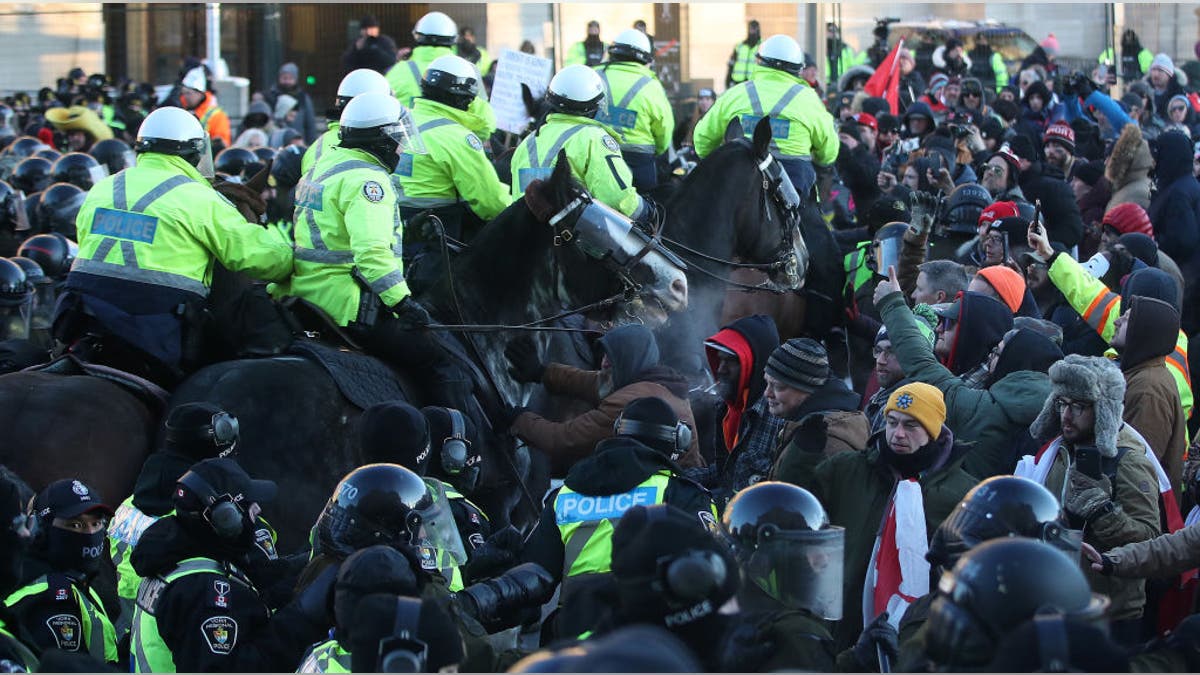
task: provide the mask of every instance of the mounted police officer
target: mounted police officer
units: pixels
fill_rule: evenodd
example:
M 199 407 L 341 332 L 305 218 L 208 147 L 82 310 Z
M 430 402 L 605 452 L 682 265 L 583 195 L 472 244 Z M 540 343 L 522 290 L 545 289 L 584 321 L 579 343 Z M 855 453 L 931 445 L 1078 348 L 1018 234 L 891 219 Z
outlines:
M 30 514 L 37 522 L 38 533 L 33 542 L 22 587 L 8 595 L 4 603 L 16 618 L 14 627 L 23 641 L 41 653 L 56 648 L 66 652 L 86 654 L 101 663 L 115 663 L 118 659 L 115 632 L 98 594 L 91 584 L 102 563 L 105 532 L 112 511 L 90 487 L 79 480 L 63 479 L 50 484 L 32 501 Z
M 421 96 L 414 101 L 412 114 L 427 151 L 423 154 L 406 153 L 402 156 L 396 170 L 402 192 L 399 202 L 402 219 L 410 224 L 418 213 L 430 208 L 443 224 L 446 236 L 467 242 L 476 231 L 506 208 L 511 202 L 507 186 L 501 182 L 486 155 L 481 140 L 471 130 L 479 127 L 482 121 L 469 109 L 481 90 L 481 83 L 476 68 L 460 56 L 444 55 L 430 63 L 421 82 Z M 436 239 L 411 230 L 406 232 L 405 257 L 410 261 L 415 252 L 431 241 L 436 246 Z
M 630 169 L 621 155 L 619 143 L 608 133 L 606 126 L 596 119 L 605 98 L 603 83 L 597 72 L 583 65 L 571 65 L 557 73 L 549 84 L 546 100 L 550 110 L 543 125 L 524 139 L 511 156 L 512 198 L 520 198 L 532 180 L 549 179 L 560 150 L 565 150 L 573 175 L 595 199 L 636 220 L 650 216 L 653 207 L 638 194 L 634 186 Z
M 340 150 L 325 154 L 305 175 L 297 187 L 295 202 L 295 269 L 290 283 L 275 290 L 277 294 L 298 296 L 323 310 L 336 325 L 348 328 L 373 355 L 421 375 L 428 394 L 437 403 L 465 410 L 472 384 L 424 328 L 432 321 L 427 311 L 412 296 L 405 278 L 399 248 L 402 228 L 392 174 L 403 152 L 424 153 L 424 148 L 408 110 L 387 94 L 369 93 L 359 95 L 344 108 L 340 122 Z
M 292 251 L 276 233 L 248 224 L 231 203 L 212 189 L 205 177 L 212 176 L 212 158 L 207 135 L 195 117 L 178 108 L 166 107 L 153 111 L 141 125 L 135 148 L 139 155 L 137 165 L 99 182 L 89 192 L 76 220 L 81 249 L 67 278 L 67 293 L 55 318 L 55 336 L 75 350 L 77 341 L 84 337 L 97 356 L 125 353 L 121 365 L 169 380 L 178 377 L 180 366 L 199 356 L 196 346 L 200 320 L 212 282 L 214 262 L 257 278 L 274 281 L 286 278 L 292 271 Z
M 832 165 L 838 156 L 839 141 L 833 118 L 826 110 L 818 95 L 799 74 L 804 64 L 803 51 L 795 40 L 785 35 L 775 35 L 762 42 L 757 53 L 758 64 L 749 80 L 726 91 L 697 125 L 693 135 L 697 154 L 703 158 L 723 143 L 726 127 L 731 120 L 739 117 L 744 132 L 749 135 L 763 115 L 770 118 L 773 138 L 771 146 L 774 155 L 784 167 L 798 193 L 807 197 L 816 180 L 814 165 L 821 167 Z
M 631 170 L 635 187 L 643 193 L 657 186 L 656 156 L 666 152 L 672 141 L 674 130 L 674 114 L 664 89 L 649 66 L 653 58 L 652 47 L 646 34 L 633 28 L 620 32 L 608 48 L 609 61 L 595 67 L 603 83 L 608 105 L 596 119 L 606 124 L 617 133 L 623 157 Z
M 363 93 L 372 93 L 391 94 L 390 85 L 383 75 L 373 69 L 363 68 L 348 73 L 339 84 L 334 105 L 328 120 L 328 129 L 310 146 L 304 152 L 300 167 L 301 175 L 306 174 L 315 162 L 321 158 L 323 154 L 334 150 L 340 140 L 338 134 L 340 117 L 346 105 L 356 96 Z
M 541 565 L 562 583 L 558 634 L 566 638 L 592 629 L 606 608 L 591 595 L 609 582 L 613 526 L 630 507 L 667 503 L 680 508 L 712 531 L 717 531 L 716 508 L 708 491 L 683 475 L 675 461 L 690 445 L 691 432 L 665 400 L 649 397 L 629 402 L 614 425 L 614 437 L 600 442 L 594 454 L 574 464 L 560 489 L 548 499 L 540 521 L 526 543 L 524 559 Z
M 453 47 L 457 38 L 457 28 L 455 22 L 444 13 L 435 11 L 425 15 L 414 25 L 413 36 L 416 44 L 407 60 L 397 62 L 387 73 L 386 77 L 396 98 L 407 107 L 412 107 L 415 99 L 422 95 L 421 88 L 424 72 L 434 60 L 440 57 L 453 54 Z M 473 121 L 478 121 L 479 126 L 472 127 L 471 131 L 481 138 L 487 140 L 496 129 L 495 114 L 489 102 L 481 94 L 471 101 L 469 108 Z
M 145 578 L 139 587 L 131 637 L 131 659 L 133 672 L 289 671 L 295 667 L 307 647 L 325 636 L 328 597 L 336 576 L 337 567 L 329 567 L 288 604 L 274 612 L 242 567 L 255 546 L 259 504 L 274 499 L 277 489 L 273 482 L 252 479 L 233 459 L 221 458 L 202 460 L 179 478 L 172 500 L 176 514 L 159 519 L 143 533 L 131 556 L 135 572 Z

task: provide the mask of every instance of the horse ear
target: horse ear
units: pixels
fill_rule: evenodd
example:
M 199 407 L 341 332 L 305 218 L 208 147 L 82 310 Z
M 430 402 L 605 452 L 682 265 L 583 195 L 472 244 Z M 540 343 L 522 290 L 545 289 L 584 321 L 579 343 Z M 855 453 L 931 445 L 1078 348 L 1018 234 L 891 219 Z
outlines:
M 744 137 L 744 130 L 740 120 L 740 116 L 734 116 L 728 123 L 725 131 L 724 140 L 725 143 L 729 143 Z
M 554 169 L 550 178 L 549 182 L 557 186 L 565 186 L 570 179 L 571 175 L 571 170 L 565 149 L 559 150 L 556 160 Z
M 258 192 L 263 192 L 267 187 L 271 168 L 274 160 L 269 160 L 263 168 L 250 179 L 246 182 L 246 186 Z
M 535 116 L 537 109 L 537 101 L 528 85 L 522 82 L 521 85 L 521 94 L 524 105 L 528 115 L 532 117 Z
M 768 152 L 772 138 L 772 134 L 769 117 L 765 116 L 759 120 L 755 127 L 753 135 L 753 147 L 756 155 L 765 158 Z

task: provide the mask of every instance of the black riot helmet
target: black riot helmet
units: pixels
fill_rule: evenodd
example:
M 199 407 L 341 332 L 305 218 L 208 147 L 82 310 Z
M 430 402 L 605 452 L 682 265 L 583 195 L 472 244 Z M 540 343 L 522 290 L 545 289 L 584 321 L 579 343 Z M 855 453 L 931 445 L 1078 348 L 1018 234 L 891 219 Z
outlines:
M 1101 621 L 1110 603 L 1106 596 L 1092 593 L 1079 564 L 1062 552 L 1042 542 L 1020 537 L 988 541 L 967 552 L 951 570 L 942 575 L 930 611 L 927 627 L 927 654 L 939 667 L 954 670 L 983 666 L 995 656 L 997 644 L 1011 631 L 1039 614 L 1053 613 L 1081 621 Z
M 1026 537 L 1043 541 L 1078 558 L 1083 533 L 1068 529 L 1062 516 L 1059 503 L 1052 493 L 1039 483 L 1025 478 L 1013 476 L 993 476 L 976 485 L 941 524 L 934 533 L 927 556 L 930 562 L 946 569 L 950 569 L 965 552 L 988 540 L 1006 537 Z
M 369 464 L 354 470 L 342 479 L 318 519 L 314 553 L 325 554 L 344 559 L 356 550 L 377 544 L 398 546 L 415 544 L 422 524 L 419 512 L 431 506 L 433 500 L 424 481 L 415 473 L 397 464 Z
M 283 147 L 275 156 L 271 168 L 271 175 L 275 180 L 276 190 L 285 191 L 297 185 L 301 177 L 301 163 L 304 153 L 303 149 L 295 145 Z
M 230 178 L 243 178 L 248 167 L 256 164 L 261 168 L 262 164 L 258 158 L 251 150 L 240 147 L 231 147 L 219 152 L 214 161 L 214 167 L 216 172 Z
M 40 227 L 54 233 L 58 233 L 72 239 L 76 238 L 76 217 L 88 194 L 76 185 L 68 183 L 56 183 L 44 190 L 38 203 L 36 219 Z
M 48 148 L 43 150 L 38 151 L 34 156 L 48 160 L 52 163 L 58 160 L 63 154 L 53 148 Z
M 28 229 L 28 224 L 23 209 L 23 205 L 20 196 L 10 184 L 0 179 L 0 230 L 16 231 L 20 229 Z
M 48 146 L 39 139 L 32 136 L 21 136 L 11 142 L 5 150 L 5 154 L 17 157 L 24 158 L 34 156 L 37 152 L 48 148 Z
M 169 412 L 164 423 L 162 451 L 199 461 L 208 458 L 228 456 L 236 452 L 236 446 L 240 436 L 240 427 L 237 418 L 217 405 L 206 402 L 189 402 L 177 406 Z
M 71 152 L 60 157 L 53 165 L 52 174 L 54 182 L 68 183 L 76 186 L 85 191 L 90 190 L 94 184 L 107 177 L 109 171 L 90 155 L 79 152 Z
M 29 258 L 37 262 L 47 276 L 56 281 L 63 279 L 67 275 L 74 260 L 75 254 L 72 248 L 72 242 L 64 235 L 57 233 L 35 235 L 24 241 L 18 249 L 18 255 Z
M 25 305 L 30 302 L 32 298 L 33 287 L 21 266 L 5 258 L 0 258 L 0 307 L 13 307 Z
M 260 165 L 260 169 L 268 163 L 274 160 L 278 154 L 277 149 L 268 147 L 260 147 L 252 149 L 252 151 L 257 158 Z
M 105 167 L 110 175 L 114 175 L 127 168 L 134 166 L 135 162 L 135 155 L 131 147 L 122 140 L 114 138 L 99 141 L 90 148 L 89 154 Z
M 35 286 L 49 281 L 41 267 L 34 260 L 19 256 L 15 256 L 7 259 L 19 266 L 24 272 L 27 280 Z
M 807 610 L 818 616 L 833 620 L 841 619 L 844 545 L 844 529 L 830 525 L 826 512 L 819 500 L 808 491 L 788 483 L 767 481 L 758 483 L 739 492 L 728 504 L 722 519 L 722 525 L 733 546 L 747 581 L 756 585 L 763 592 L 788 608 Z
M 955 188 L 946 201 L 944 214 L 941 220 L 946 232 L 958 233 L 970 235 L 976 234 L 978 221 L 981 212 L 994 201 L 987 189 L 976 183 L 966 183 Z
M 52 170 L 53 164 L 49 160 L 39 157 L 30 157 L 20 161 L 13 170 L 10 180 L 13 187 L 27 194 L 31 194 L 42 191 L 52 183 Z

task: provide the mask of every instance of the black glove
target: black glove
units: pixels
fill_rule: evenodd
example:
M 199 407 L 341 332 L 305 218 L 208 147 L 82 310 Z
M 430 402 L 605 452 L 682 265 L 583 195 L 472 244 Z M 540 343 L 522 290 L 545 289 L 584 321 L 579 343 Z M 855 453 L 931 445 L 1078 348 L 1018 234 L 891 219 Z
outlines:
M 519 531 L 510 525 L 493 534 L 485 542 L 471 553 L 465 569 L 468 578 L 472 580 L 486 578 L 502 572 L 511 567 L 517 562 L 519 554 L 523 547 L 524 540 Z
M 1092 81 L 1090 77 L 1083 73 L 1077 73 L 1069 80 L 1076 95 L 1083 99 L 1085 99 L 1093 93 L 1096 89 L 1095 85 Z
M 540 383 L 546 368 L 541 362 L 536 346 L 530 337 L 519 337 L 510 341 L 505 348 L 505 355 L 511 365 L 509 372 L 516 382 L 533 383 Z
M 863 668 L 869 671 L 876 671 L 879 667 L 878 652 L 876 648 L 893 661 L 898 657 L 898 635 L 896 630 L 888 621 L 888 612 L 884 611 L 862 631 L 858 640 L 853 649 L 853 656 Z
M 328 565 L 313 581 L 300 591 L 293 600 L 292 604 L 301 614 L 314 623 L 327 624 L 332 614 L 334 587 L 341 563 Z
M 426 309 L 411 296 L 407 296 L 390 309 L 400 322 L 402 328 L 406 330 L 413 330 L 425 327 L 432 323 L 432 318 Z
M 517 418 L 522 414 L 529 411 L 529 408 L 522 406 L 506 406 L 503 419 L 501 421 L 502 424 L 501 431 L 506 431 L 511 429 Z
M 768 660 L 776 651 L 777 645 L 756 624 L 739 621 L 724 635 L 719 655 L 718 672 L 760 672 Z
M 815 453 L 824 452 L 828 437 L 828 424 L 823 414 L 813 413 L 802 419 L 793 437 L 793 441 L 802 451 Z
M 1200 670 L 1200 614 L 1194 614 L 1184 619 L 1166 639 L 1166 646 L 1181 652 L 1186 660 L 1188 672 L 1195 672 Z

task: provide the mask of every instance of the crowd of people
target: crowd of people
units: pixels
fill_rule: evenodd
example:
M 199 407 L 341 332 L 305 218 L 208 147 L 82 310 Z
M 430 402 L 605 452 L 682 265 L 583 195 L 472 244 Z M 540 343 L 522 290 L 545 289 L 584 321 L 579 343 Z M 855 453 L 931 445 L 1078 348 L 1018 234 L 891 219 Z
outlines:
M 281 540 L 263 510 L 293 508 L 272 480 L 247 474 L 242 430 L 261 423 L 247 412 L 196 401 L 170 407 L 130 495 L 99 495 L 95 478 L 64 467 L 59 480 L 34 486 L 0 465 L 0 671 L 592 672 L 1049 670 L 1198 672 L 1200 659 L 1196 569 L 1200 564 L 1200 459 L 1188 347 L 1200 328 L 1200 98 L 1169 55 L 1146 50 L 1131 31 L 1086 74 L 1057 68 L 1058 39 L 1048 36 L 1013 74 L 984 41 L 939 45 L 925 74 L 911 51 L 893 50 L 899 80 L 891 94 L 875 90 L 874 69 L 889 53 L 856 54 L 831 27 L 828 82 L 792 36 L 762 36 L 755 20 L 731 54 L 724 92 L 700 89 L 696 109 L 678 118 L 652 68 L 655 44 L 642 23 L 603 43 L 595 21 L 551 82 L 527 135 L 504 156 L 486 91 L 496 65 L 469 29 L 434 11 L 415 24 L 412 46 L 399 49 L 370 16 L 342 58 L 346 73 L 324 117 L 289 62 L 235 127 L 218 104 L 206 65 L 190 59 L 163 101 L 149 86 L 74 70 L 53 89 L 9 97 L 1 107 L 0 317 L 0 373 L 66 359 L 109 367 L 169 392 L 210 361 L 213 334 L 238 357 L 265 357 L 320 331 L 413 377 L 424 408 L 397 399 L 367 406 L 353 427 L 363 464 L 341 478 L 304 543 Z M 697 378 L 673 368 L 653 329 L 637 323 L 607 329 L 586 366 L 549 362 L 533 340 L 515 336 L 504 351 L 510 380 L 575 401 L 573 416 L 506 400 L 500 419 L 482 420 L 472 369 L 428 329 L 434 319 L 414 294 L 437 282 L 446 243 L 463 246 L 516 201 L 531 202 L 562 160 L 612 222 L 657 233 L 665 208 L 653 197 L 738 134 L 770 127 L 774 191 L 789 219 L 819 212 L 844 256 L 843 314 L 827 333 L 781 337 L 778 316 L 744 315 L 702 340 L 708 369 Z M 542 513 L 522 531 L 474 503 L 490 430 L 540 451 L 558 481 L 536 504 Z M 323 331 L 295 330 L 279 307 L 307 307 Z M 256 280 L 218 302 L 225 270 Z M 547 221 L 573 215 L 580 199 Z

